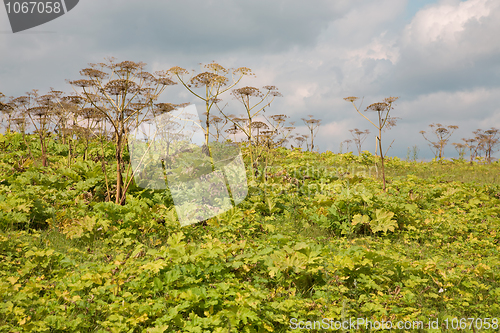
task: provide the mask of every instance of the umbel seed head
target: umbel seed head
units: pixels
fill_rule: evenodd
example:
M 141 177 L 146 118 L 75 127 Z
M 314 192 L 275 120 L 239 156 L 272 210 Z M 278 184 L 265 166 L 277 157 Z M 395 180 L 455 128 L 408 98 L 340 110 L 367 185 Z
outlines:
M 357 97 L 352 96 L 344 98 L 344 100 L 351 102 L 353 102 L 357 100 L 359 98 Z

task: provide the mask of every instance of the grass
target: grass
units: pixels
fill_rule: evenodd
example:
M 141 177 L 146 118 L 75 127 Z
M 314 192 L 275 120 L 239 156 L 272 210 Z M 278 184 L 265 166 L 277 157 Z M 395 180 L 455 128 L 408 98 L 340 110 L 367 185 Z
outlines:
M 109 228 L 101 232 L 101 220 L 73 240 L 65 234 L 69 225 L 81 224 L 84 217 L 100 216 L 98 202 L 76 203 L 68 193 L 67 203 L 57 202 L 59 209 L 50 216 L 56 216 L 45 230 L 4 230 L 0 235 L 0 318 L 0 332 L 22 331 L 141 332 L 198 332 L 204 324 L 206 331 L 232 332 L 258 327 L 254 332 L 291 332 L 287 321 L 291 318 L 308 319 L 357 317 L 398 320 L 448 319 L 454 317 L 500 317 L 499 242 L 500 189 L 498 181 L 499 164 L 421 163 L 388 159 L 387 167 L 389 186 L 386 194 L 382 192 L 380 181 L 370 174 L 373 158 L 362 159 L 352 155 L 300 153 L 280 150 L 273 152 L 274 174 L 287 169 L 287 175 L 269 176 L 270 190 L 266 194 L 251 188 L 248 197 L 235 209 L 205 222 L 181 228 L 165 198 L 131 193 L 126 206 L 106 208 Z M 381 209 L 394 214 L 392 220 L 397 222 L 394 230 L 372 232 L 369 224 L 358 230 L 351 224 L 354 213 L 364 214 L 375 220 L 373 212 Z M 55 194 L 52 188 L 18 187 L 17 199 L 28 207 L 32 197 L 25 197 L 25 191 L 37 189 L 32 196 L 45 201 Z M 348 203 L 351 210 L 339 217 L 348 234 L 339 232 L 334 215 L 326 212 L 335 203 Z M 297 195 L 296 180 L 301 186 L 318 185 L 316 192 Z M 18 210 L 13 206 L 1 206 L 0 213 L 30 214 L 27 210 Z M 2 185 L 0 194 L 7 196 L 12 186 Z M 14 185 L 18 178 L 6 174 L 1 176 Z M 57 219 L 65 208 L 68 214 Z M 84 180 L 75 182 L 84 188 Z M 95 191 L 91 186 L 84 191 Z
M 385 169 L 389 177 L 403 177 L 411 174 L 423 179 L 430 179 L 435 178 L 441 181 L 450 182 L 454 181 L 466 183 L 473 183 L 481 185 L 491 184 L 500 185 L 500 163 L 482 164 L 476 163 L 472 164 L 465 162 L 458 162 L 454 163 L 449 161 L 444 161 L 443 163 L 435 162 L 406 162 L 402 165 L 390 166 Z

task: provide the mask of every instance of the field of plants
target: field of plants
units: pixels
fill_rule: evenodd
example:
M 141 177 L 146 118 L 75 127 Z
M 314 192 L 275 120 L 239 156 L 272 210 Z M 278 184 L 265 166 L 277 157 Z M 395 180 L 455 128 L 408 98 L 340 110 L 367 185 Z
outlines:
M 84 79 L 69 81 L 76 93 L 69 95 L 52 89 L 45 96 L 34 90 L 16 98 L 0 94 L 3 133 L 0 137 L 0 332 L 279 332 L 370 331 L 390 328 L 409 332 L 500 331 L 500 252 L 500 164 L 493 156 L 500 142 L 498 129 L 473 131 L 475 137 L 454 144 L 460 158 L 447 161 L 443 151 L 458 125 L 429 124 L 431 133 L 420 131 L 437 157 L 431 162 L 418 162 L 418 148 L 409 149 L 406 161 L 386 155 L 391 146 L 381 134 L 395 125 L 398 118 L 389 115 L 398 97 L 389 97 L 366 108 L 379 118 L 373 122 L 361 112 L 354 96 L 344 98 L 376 128 L 376 155 L 361 149 L 370 130 L 351 129 L 352 139 L 340 144 L 354 144 L 358 153 L 313 152 L 320 119 L 302 118 L 308 134 L 290 134 L 295 129 L 284 114 L 270 115 L 263 113 L 280 94 L 275 86 L 235 88 L 243 76 L 253 75 L 248 68 L 227 69 L 214 62 L 203 66 L 199 75 L 178 67 L 152 74 L 144 71 L 145 64 L 111 59 L 79 71 Z M 187 104 L 160 103 L 159 96 L 168 86 L 178 84 L 201 102 L 202 110 Z M 244 114 L 228 114 L 224 102 L 233 100 Z
M 366 151 L 359 155 L 305 152 L 298 149 L 275 148 L 267 151 L 266 163 L 252 169 L 247 147 L 242 149 L 247 167 L 249 191 L 245 200 L 232 210 L 203 222 L 180 228 L 169 191 L 137 188 L 132 181 L 122 205 L 109 200 L 109 185 L 116 182 L 115 146 L 110 141 L 76 140 L 71 148 L 56 135 L 48 135 L 42 145 L 38 136 L 13 132 L 0 135 L 0 332 L 292 332 L 301 329 L 311 332 L 324 332 L 329 322 L 355 320 L 422 322 L 424 326 L 400 331 L 498 331 L 500 316 L 500 195 L 499 162 L 486 164 L 461 160 L 422 163 L 386 157 L 386 192 L 375 164 L 377 158 Z M 354 331 L 353 327 L 335 328 L 331 331 Z M 358 331 L 367 332 L 371 328 L 360 325 Z M 126 164 L 129 152 L 125 149 L 123 158 Z

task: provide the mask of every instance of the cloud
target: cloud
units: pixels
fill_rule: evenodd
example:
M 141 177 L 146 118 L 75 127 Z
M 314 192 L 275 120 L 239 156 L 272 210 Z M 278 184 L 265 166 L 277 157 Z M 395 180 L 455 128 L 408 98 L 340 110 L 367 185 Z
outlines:
M 417 13 L 413 19 L 405 28 L 398 43 L 400 47 L 400 60 L 394 70 L 394 79 L 391 86 L 398 86 L 417 94 L 424 94 L 440 90 L 448 91 L 469 89 L 478 86 L 497 85 L 500 68 L 498 60 L 500 53 L 500 40 L 495 37 L 500 29 L 500 8 L 497 2 L 485 0 L 469 0 L 464 2 L 454 1 L 445 1 L 433 6 L 429 6 Z
M 442 91 L 419 96 L 413 100 L 401 102 L 396 108 L 397 112 L 406 122 L 439 123 L 445 123 L 448 125 L 458 125 L 469 130 L 474 127 L 488 127 L 495 126 L 500 128 L 500 123 L 495 115 L 500 114 L 500 107 L 498 104 L 498 97 L 500 93 L 500 88 L 479 88 L 471 90 L 448 92 Z M 490 120 L 489 122 L 485 122 L 486 118 Z M 497 121 L 490 121 L 496 118 Z
M 153 52 L 166 51 L 170 54 L 182 53 L 188 57 L 194 55 L 199 58 L 204 54 L 221 54 L 243 50 L 247 52 L 263 51 L 267 53 L 280 52 L 294 46 L 304 47 L 315 44 L 318 35 L 332 18 L 338 15 L 337 9 L 326 0 L 319 0 L 313 5 L 304 3 L 298 0 L 282 0 L 272 1 L 256 0 L 251 2 L 227 0 L 211 1 L 200 0 L 170 1 L 166 2 L 158 1 L 139 2 L 128 0 L 110 0 L 105 2 L 88 2 L 82 9 L 81 17 L 75 19 L 78 27 L 94 34 L 97 45 L 123 49 L 133 46 L 145 51 Z M 91 15 L 93 24 L 85 24 Z
M 387 132 L 387 144 L 396 139 L 389 153 L 406 156 L 406 148 L 418 143 L 426 151 L 426 143 L 418 132 L 432 123 L 455 124 L 461 126 L 456 135 L 462 137 L 469 136 L 477 128 L 499 127 L 500 65 L 500 2 L 493 0 L 418 0 L 413 1 L 389 0 L 374 1 L 364 0 L 318 0 L 314 4 L 298 0 L 252 1 L 213 0 L 155 1 L 108 0 L 82 2 L 67 15 L 24 34 L 0 34 L 0 46 L 5 52 L 0 53 L 0 91 L 8 95 L 19 95 L 34 88 L 46 91 L 51 87 L 69 92 L 71 88 L 64 79 L 78 79 L 80 70 L 90 62 L 101 62 L 105 56 L 113 56 L 120 60 L 145 61 L 149 71 L 165 70 L 175 65 L 200 71 L 199 64 L 214 60 L 227 67 L 250 67 L 257 76 L 243 79 L 239 86 L 276 85 L 284 96 L 275 100 L 265 114 L 287 114 L 298 126 L 297 131 L 306 134 L 301 119 L 309 114 L 322 121 L 315 145 L 337 151 L 340 142 L 351 137 L 348 130 L 354 128 L 375 130 L 343 97 L 354 95 L 364 99 L 362 110 L 368 105 L 391 95 L 400 97 L 393 114 L 402 118 L 396 127 Z M 175 103 L 198 102 L 180 86 L 167 88 L 162 100 Z M 240 105 L 233 103 L 227 108 L 233 113 L 240 114 Z M 374 147 L 374 133 L 364 143 Z M 231 103 L 230 95 L 223 99 Z M 4 23 L 0 28 L 8 30 Z
M 488 0 L 470 0 L 465 2 L 453 1 L 444 1 L 440 4 L 423 10 L 417 13 L 413 20 L 405 29 L 403 39 L 404 43 L 418 44 L 420 46 L 432 45 L 436 42 L 447 44 L 452 44 L 457 42 L 460 37 L 460 33 L 464 31 L 467 23 L 472 20 L 478 21 L 482 18 L 491 15 L 491 8 L 487 4 Z

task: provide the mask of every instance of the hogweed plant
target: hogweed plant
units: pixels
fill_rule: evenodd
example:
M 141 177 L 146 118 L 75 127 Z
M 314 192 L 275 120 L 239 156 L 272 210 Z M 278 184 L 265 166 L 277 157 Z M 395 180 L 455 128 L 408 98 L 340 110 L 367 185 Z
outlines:
M 493 127 L 488 130 L 477 129 L 477 130 L 472 132 L 476 137 L 467 139 L 462 137 L 463 144 L 454 143 L 455 147 L 461 147 L 463 150 L 468 149 L 470 158 L 470 164 L 472 164 L 474 159 L 478 158 L 481 154 L 481 152 L 484 152 L 487 162 L 491 163 L 492 159 L 491 154 L 497 150 L 496 148 L 500 142 L 500 138 L 496 135 L 500 134 L 498 129 Z
M 345 139 L 347 140 L 342 141 L 339 146 L 339 153 L 342 154 L 343 154 L 343 150 L 345 144 L 346 147 L 346 153 L 350 152 L 350 145 L 352 142 L 353 141 L 349 139 Z
M 254 159 L 259 158 L 254 153 L 254 148 L 258 146 L 258 139 L 260 136 L 260 129 L 268 126 L 260 121 L 258 126 L 255 119 L 261 112 L 265 112 L 265 108 L 270 106 L 276 97 L 283 96 L 277 91 L 278 89 L 274 86 L 267 86 L 263 87 L 263 91 L 257 88 L 247 86 L 242 88 L 234 89 L 231 93 L 235 99 L 239 101 L 244 106 L 245 114 L 240 118 L 231 117 L 224 113 L 223 109 L 219 108 L 220 113 L 237 128 L 244 134 L 247 140 L 248 144 L 250 160 L 252 167 L 254 164 Z
M 9 102 L 5 101 L 5 97 L 7 97 L 2 93 L 0 91 L 0 112 L 3 114 L 4 118 L 7 118 L 7 122 L 6 129 L 7 133 L 10 133 L 12 120 L 13 118 L 14 112 L 14 108 Z M 4 125 L 4 123 L 2 120 L 2 125 Z
M 444 156 L 444 149 L 448 142 L 451 136 L 456 129 L 459 127 L 455 125 L 444 126 L 438 123 L 436 124 L 430 124 L 429 126 L 432 130 L 434 134 L 437 138 L 437 141 L 432 141 L 425 136 L 426 131 L 420 131 L 425 140 L 429 142 L 429 146 L 435 155 L 435 157 L 440 159 L 441 161 Z
M 242 67 L 235 69 L 227 69 L 217 63 L 213 62 L 203 66 L 204 72 L 194 75 L 188 79 L 184 77 L 190 73 L 186 69 L 176 66 L 168 70 L 168 74 L 175 76 L 180 83 L 193 95 L 203 101 L 205 108 L 204 117 L 205 115 L 205 145 L 209 147 L 210 128 L 211 114 L 212 110 L 221 100 L 222 95 L 236 86 L 244 76 L 254 76 L 250 68 Z M 202 91 L 198 94 L 194 88 L 198 88 Z
M 365 141 L 369 133 L 371 132 L 367 129 L 363 131 L 362 131 L 357 128 L 349 130 L 349 131 L 353 137 L 354 143 L 355 144 L 358 151 L 358 155 L 361 155 L 362 147 L 363 142 Z
M 321 120 L 319 119 L 315 119 L 311 118 L 313 117 L 312 115 L 308 115 L 309 119 L 303 118 L 302 119 L 303 121 L 308 128 L 310 135 L 311 140 L 310 147 L 310 151 L 314 151 L 314 138 L 316 137 Z
M 292 139 L 291 131 L 295 130 L 294 122 L 290 122 L 290 126 L 286 126 L 285 122 L 290 117 L 279 113 L 278 115 L 273 115 L 268 118 L 264 117 L 268 121 L 272 128 L 268 131 L 264 132 L 269 138 L 267 145 L 269 149 L 277 147 L 281 147 L 285 145 L 288 141 L 288 139 Z M 306 138 L 309 136 L 305 135 L 303 136 Z
M 452 143 L 456 150 L 459 155 L 459 160 L 463 160 L 465 155 L 467 146 L 466 144 L 458 143 Z
M 308 139 L 303 135 L 301 135 L 297 133 L 297 135 L 292 138 L 300 149 L 304 143 Z M 293 146 L 292 147 L 293 149 Z
M 384 162 L 384 155 L 382 148 L 382 129 L 389 129 L 395 125 L 398 118 L 390 117 L 390 112 L 393 108 L 392 105 L 399 97 L 391 97 L 385 98 L 383 102 L 374 103 L 368 106 L 364 111 L 372 111 L 377 113 L 378 119 L 378 125 L 373 122 L 363 114 L 360 112 L 358 107 L 353 103 L 359 98 L 351 96 L 343 99 L 350 102 L 351 102 L 355 108 L 357 112 L 361 115 L 367 120 L 374 126 L 378 129 L 378 135 L 376 138 L 377 149 L 380 153 L 380 157 L 384 192 L 386 191 L 386 184 Z
M 485 130 L 477 130 L 475 133 L 478 139 L 482 144 L 483 152 L 484 150 L 486 160 L 491 164 L 492 158 L 492 153 L 498 150 L 496 148 L 500 142 L 500 138 L 496 136 L 500 135 L 500 130 L 493 127 L 489 128 L 491 129 Z
M 116 62 L 114 58 L 110 58 L 104 63 L 90 64 L 89 68 L 84 69 L 79 72 L 85 79 L 69 81 L 71 85 L 82 89 L 81 95 L 90 106 L 94 108 L 91 113 L 99 113 L 111 127 L 114 131 L 114 136 L 116 164 L 116 181 L 115 204 L 125 204 L 127 179 L 122 179 L 125 165 L 124 154 L 129 131 L 132 126 L 137 126 L 144 121 L 153 107 L 155 102 L 166 87 L 176 84 L 169 77 L 170 73 L 162 71 L 152 74 L 144 71 L 145 63 L 128 61 Z
M 408 147 L 407 152 L 406 159 L 407 161 L 411 161 L 416 162 L 418 158 L 418 155 L 419 149 L 417 145 L 414 145 L 412 148 Z
M 29 119 L 31 125 L 34 129 L 33 133 L 37 135 L 40 143 L 42 164 L 44 167 L 48 166 L 47 151 L 47 140 L 54 128 L 53 123 L 53 113 L 56 106 L 53 94 L 39 95 L 38 90 L 33 90 L 30 92 L 26 93 L 26 95 L 13 99 L 11 104 L 15 109 L 15 113 L 19 115 L 23 119 L 27 121 Z M 21 121 L 18 123 L 29 126 L 25 121 Z

